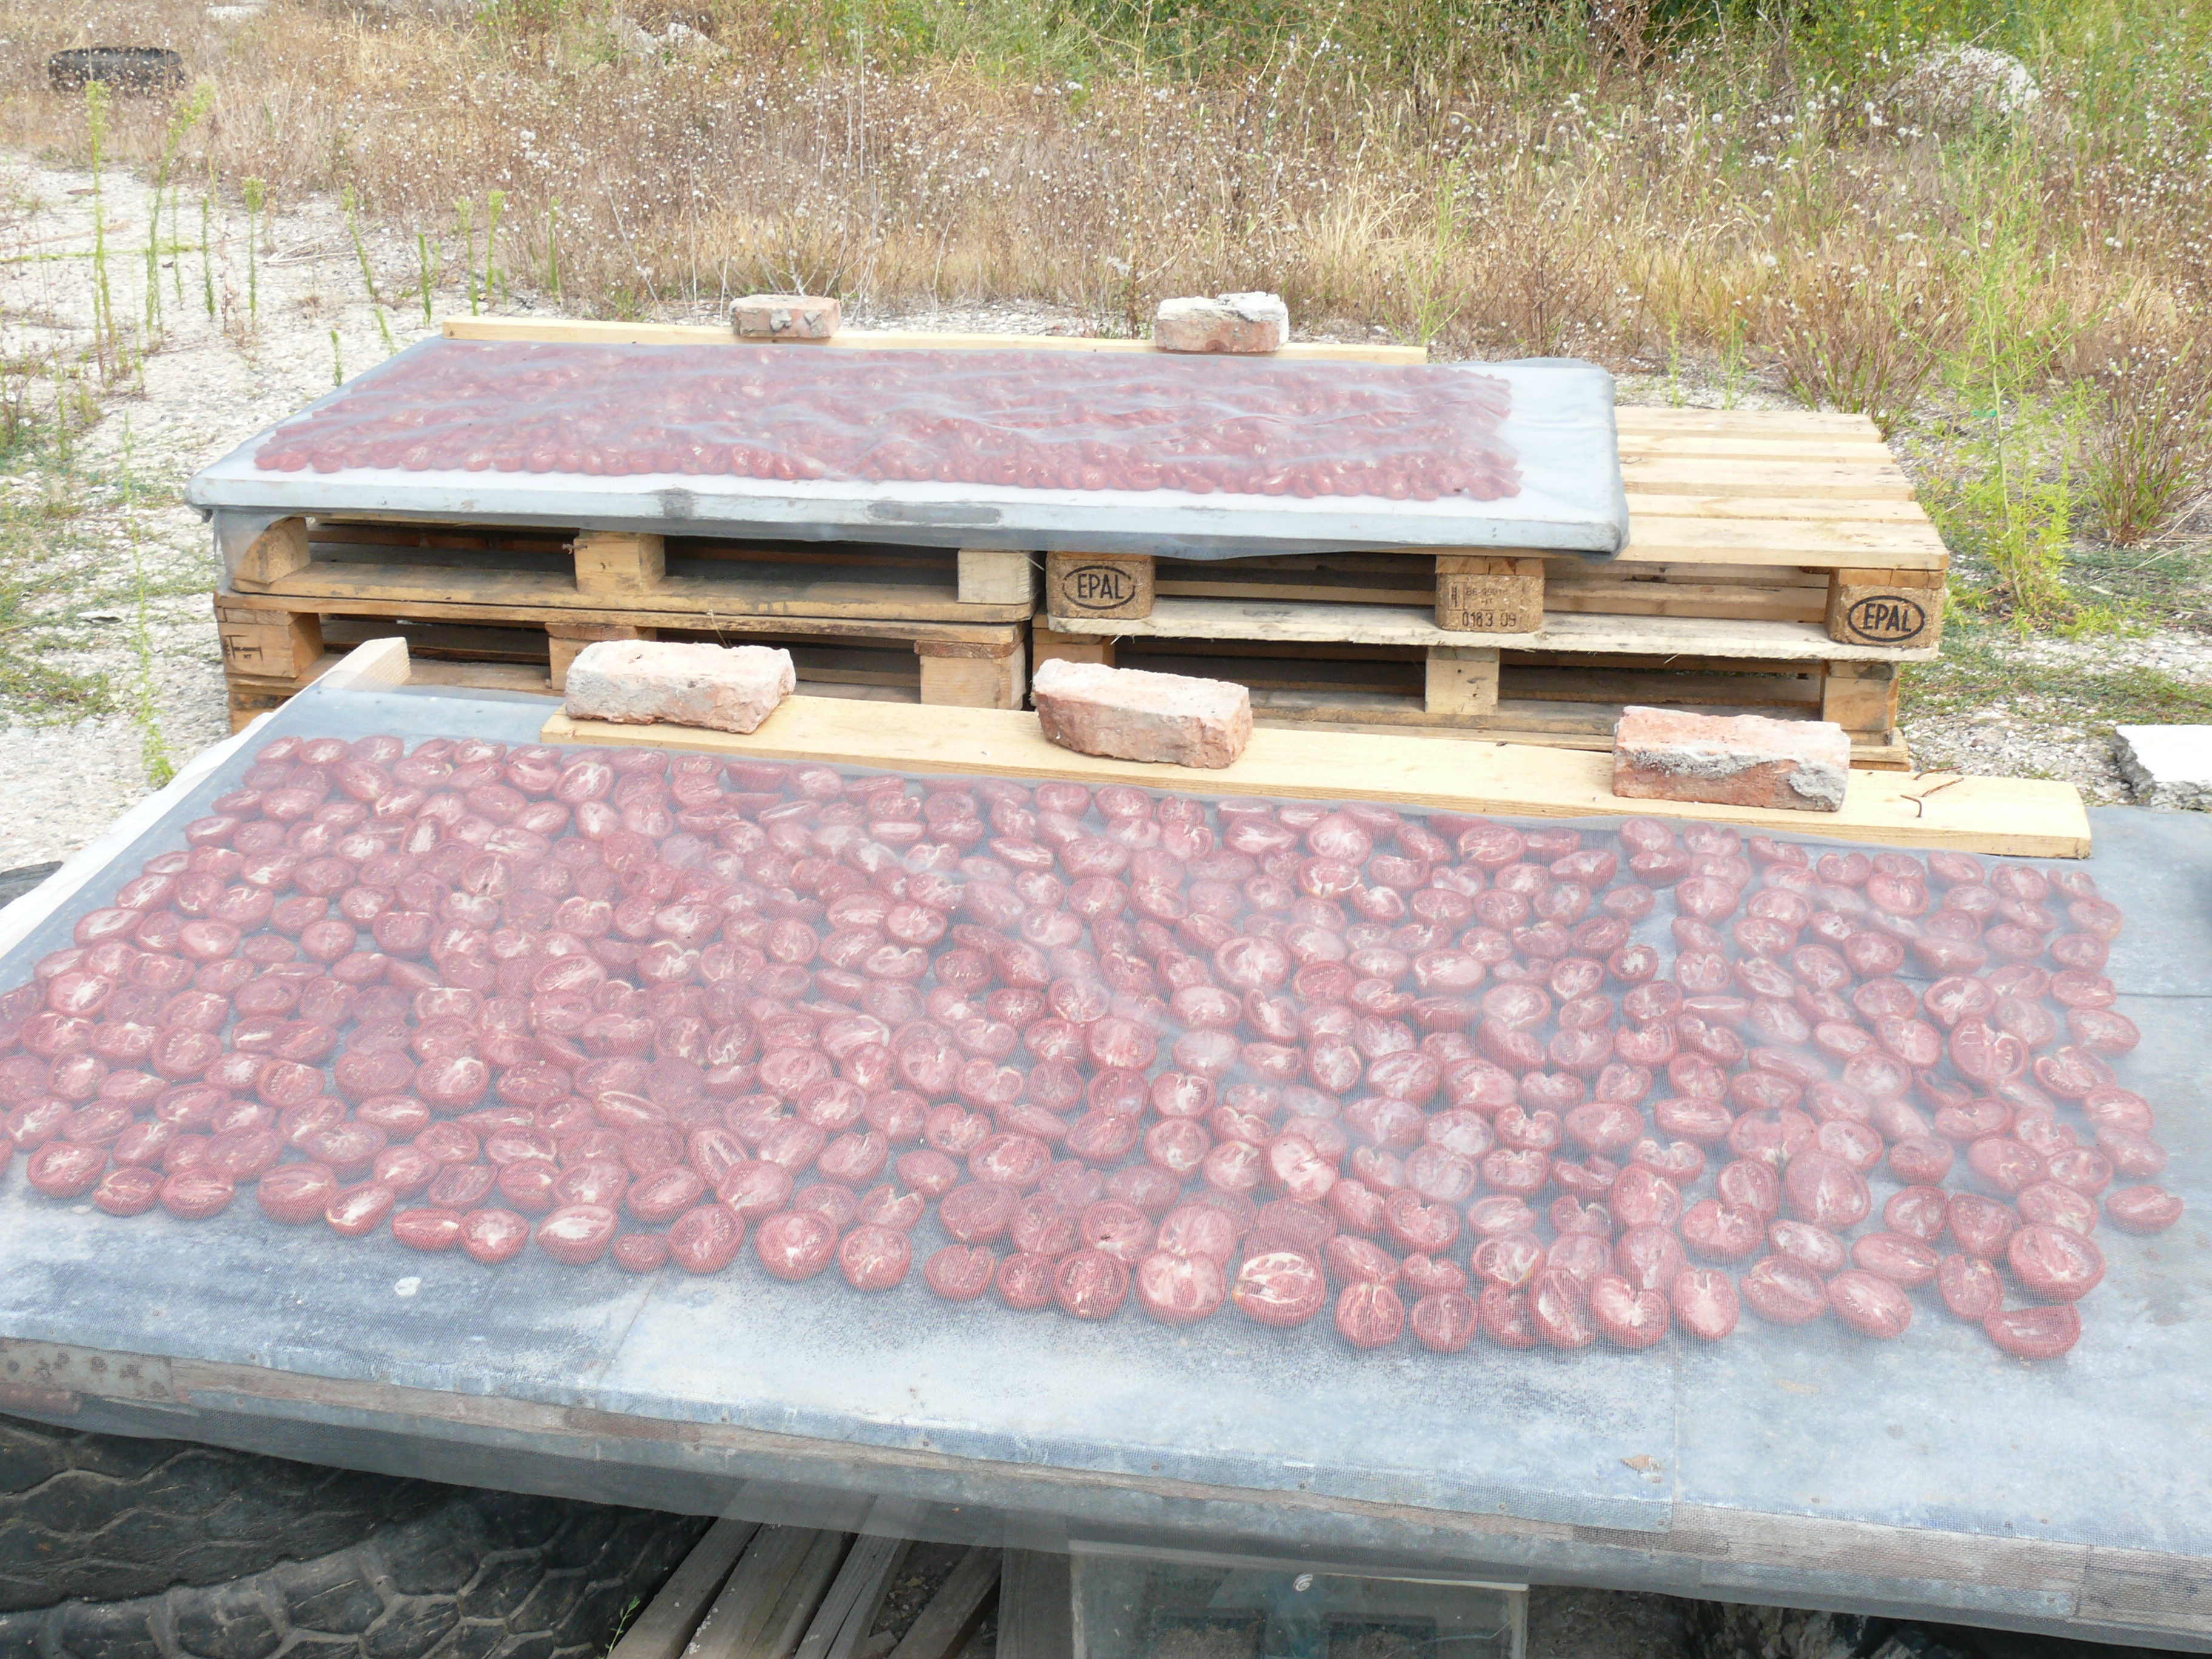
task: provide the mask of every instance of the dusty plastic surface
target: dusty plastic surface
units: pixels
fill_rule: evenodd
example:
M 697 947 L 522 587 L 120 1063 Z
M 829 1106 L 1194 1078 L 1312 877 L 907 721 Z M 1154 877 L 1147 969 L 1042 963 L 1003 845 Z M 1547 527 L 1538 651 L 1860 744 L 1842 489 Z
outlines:
M 1024 549 L 1158 552 L 1200 558 L 1321 548 L 1503 546 L 1612 556 L 1628 533 L 1607 374 L 1580 362 L 1388 366 L 1033 351 L 793 351 L 779 347 L 597 346 L 431 340 L 410 348 L 216 462 L 193 478 L 186 499 L 229 515 L 347 513 L 427 520 Z
M 1071 1559 L 1074 1659 L 1166 1659 L 1198 1653 L 1228 1659 L 1521 1659 L 1525 1647 L 1525 1593 L 1494 1585 L 1358 1577 L 1206 1559 L 1158 1559 L 1079 1551 Z
M 327 1033 L 292 1027 L 221 1033 L 234 1054 L 241 1035 L 301 1056 L 247 1067 L 236 1097 L 331 1098 L 357 1125 L 368 1113 L 392 1147 L 411 1134 L 456 1139 L 452 1119 L 509 1101 L 542 1113 L 528 1127 L 477 1121 L 474 1148 L 437 1147 L 463 1168 L 512 1169 L 548 1152 L 557 1167 L 509 1177 L 467 1207 L 514 1212 L 504 1236 L 542 1235 L 545 1183 L 606 1152 L 603 1168 L 574 1178 L 626 1188 L 629 1214 L 571 1214 L 552 1230 L 568 1254 L 601 1258 L 564 1266 L 541 1241 L 493 1264 L 398 1238 L 379 1195 L 352 1200 L 349 1238 L 310 1211 L 299 1225 L 264 1212 L 266 1173 L 208 1219 L 106 1214 L 80 1194 L 45 1196 L 28 1178 L 41 1153 L 20 1150 L 0 1178 L 0 1334 L 23 1343 L 154 1357 L 166 1367 L 85 1388 L 84 1425 L 252 1436 L 267 1449 L 562 1492 L 783 1515 L 887 1497 L 935 1506 L 933 1526 L 1133 1536 L 1153 1541 L 1229 1537 L 1334 1559 L 1417 1558 L 1517 1577 L 1563 1577 L 1812 1604 L 1946 1612 L 1974 1620 L 2208 1645 L 2184 1597 L 2094 1605 L 2089 1562 L 2122 1558 L 2172 1577 L 2206 1555 L 2207 1084 L 2202 1064 L 2212 950 L 2212 841 L 2201 820 L 2141 812 L 2100 814 L 2098 856 L 2085 866 L 1944 863 L 1926 886 L 1927 916 L 1977 918 L 1985 981 L 2004 955 L 2032 956 L 2073 1006 L 2010 978 L 2014 999 L 1946 1031 L 1935 1014 L 1905 1014 L 1966 967 L 1925 918 L 1913 929 L 1894 914 L 1918 903 L 1917 858 L 1806 843 L 1823 917 L 1875 903 L 1841 945 L 1785 940 L 1795 854 L 1781 842 L 1733 850 L 1705 840 L 1717 864 L 1602 874 L 1624 848 L 1661 836 L 1600 822 L 1513 830 L 1285 802 L 1171 805 L 1151 821 L 1166 845 L 1131 850 L 1109 834 L 1102 807 L 1158 811 L 1155 797 L 1103 790 L 1071 826 L 987 819 L 1001 786 L 929 777 L 823 837 L 836 860 L 803 872 L 763 866 L 749 874 L 730 866 L 761 828 L 810 820 L 823 799 L 866 796 L 871 779 L 826 769 L 786 775 L 702 768 L 706 757 L 672 763 L 714 818 L 653 820 L 650 805 L 601 846 L 626 864 L 653 850 L 685 869 L 758 885 L 759 924 L 633 910 L 621 924 L 690 943 L 653 945 L 652 972 L 696 976 L 702 1012 L 664 1008 L 641 1031 L 628 1006 L 592 1012 L 550 987 L 635 975 L 642 957 L 608 965 L 567 941 L 527 969 L 546 1036 L 607 1052 L 647 1041 L 697 1058 L 655 1071 L 609 1063 L 608 1053 L 559 1067 L 557 1046 L 496 1050 L 497 1075 L 453 1063 L 459 1042 L 491 1044 L 389 982 L 433 977 L 499 989 L 498 951 L 519 935 L 428 957 L 316 950 L 397 1006 L 396 1033 L 336 1018 Z M 897 1241 L 842 1229 L 858 1245 L 797 1283 L 770 1273 L 760 1240 L 781 1241 L 773 1264 L 789 1274 L 814 1261 L 812 1223 L 770 1220 L 836 1195 L 822 1192 L 821 1158 L 843 1162 L 856 1204 L 885 1207 L 945 1175 L 969 1184 L 979 1169 L 1032 1190 L 1116 1181 L 1128 1208 L 1021 1221 L 1031 1258 L 1060 1257 L 1040 1291 L 1004 1266 L 1017 1255 L 1006 1239 L 981 1241 L 993 1281 L 964 1303 L 931 1288 L 927 1265 L 957 1243 L 927 1197 L 911 1223 L 908 1268 L 894 1289 L 854 1288 L 896 1266 Z M 420 694 L 308 694 L 285 710 L 271 738 L 406 733 L 410 746 L 435 732 L 527 748 L 550 704 Z M 1510 1277 L 1542 1251 L 1549 1272 L 1656 1273 L 1666 1287 L 1649 1301 L 1626 1285 L 1577 1294 L 1561 1277 L 1538 1281 L 1541 1306 L 1510 1300 L 1455 1352 L 1468 1326 L 1449 1291 L 1391 1297 L 1353 1286 L 1362 1272 L 1400 1278 L 1417 1243 L 1439 1284 L 1463 1273 Z M 1990 1251 L 2007 1309 L 2050 1309 L 2005 1338 L 2016 1350 L 2078 1307 L 2080 1340 L 2063 1358 L 2033 1363 L 1948 1311 L 1936 1287 L 1884 1290 L 1967 1246 Z M 252 754 L 240 756 L 0 967 L 0 989 L 26 982 L 119 889 L 241 786 Z M 1745 1224 L 1703 1207 L 1723 1166 L 1787 1163 L 1772 1183 L 1739 1167 L 1728 1188 L 1796 1224 L 1793 1248 L 1816 1254 L 1823 1216 L 1858 1265 L 1827 1266 L 1840 1290 L 1771 1266 L 1756 1299 L 1740 1286 L 1773 1243 L 1753 1229 L 1743 1259 L 1719 1260 Z M 695 1267 L 713 1196 L 662 1168 L 672 1156 L 712 1167 L 726 1194 L 765 1205 L 719 1271 L 617 1265 L 613 1240 L 686 1231 Z M 1128 878 L 1147 870 L 1145 904 L 1234 912 L 1242 944 L 1212 944 L 1203 924 L 1125 940 L 1129 961 L 1049 955 L 1114 940 L 1069 906 L 1137 899 Z M 1652 1075 L 1607 1077 L 1594 1035 L 1614 1030 L 1593 996 L 1620 1013 L 1672 1000 L 1634 988 L 1725 973 L 1747 996 L 1659 1018 L 1630 1018 Z M 1924 1559 L 1789 1553 L 1763 1560 L 1762 1529 L 1816 1523 L 1932 1536 Z M 465 893 L 501 873 L 477 844 L 494 830 L 465 799 L 426 806 L 349 773 L 351 786 L 384 800 L 404 834 L 461 828 Z M 1164 1030 L 1144 1025 L 1144 976 L 1254 977 L 1269 1001 L 1234 1004 L 1237 1037 L 1206 1036 L 1225 999 L 1183 992 Z M 848 896 L 832 920 L 770 893 L 835 866 L 861 880 L 907 871 L 908 893 L 873 918 L 872 900 Z M 1247 1231 L 1218 1279 L 1196 1261 L 1219 1231 L 1201 1217 L 1176 1221 L 1164 1248 L 1148 1209 L 1162 1221 L 1211 1188 L 1248 1190 Z M 1951 1159 L 1948 1232 L 1915 1249 L 1909 1235 L 1934 1212 L 1893 1204 L 1913 1157 Z M 115 1174 L 115 1139 L 95 1119 L 67 1119 L 62 1132 L 105 1152 L 46 1156 L 123 1195 L 148 1183 Z M 816 1017 L 730 1002 L 728 969 L 750 967 L 754 994 L 851 1000 L 851 1010 L 817 1010 L 823 1049 L 791 1042 Z M 12 1114 L 53 1090 L 98 1096 L 92 1067 L 30 1083 L 17 1057 L 0 1062 Z M 284 1166 L 343 1164 L 340 1186 L 378 1149 L 304 1138 L 273 1150 Z M 1682 1249 L 1684 1267 L 1718 1273 L 1743 1304 L 1732 1332 L 1703 1340 L 1687 1328 L 1724 1310 L 1717 1281 L 1677 1283 L 1664 1270 Z M 1227 882 L 1240 866 L 1190 873 L 1201 830 L 1284 874 Z M 1610 1186 L 1585 1198 L 1584 1227 L 1611 1211 L 1602 1245 L 1563 1243 L 1562 1185 Z M 2023 1211 L 2045 1229 L 2093 1226 L 2094 1255 L 2048 1231 L 2009 1251 L 1988 1234 Z M 898 1004 L 988 975 L 978 1011 L 939 1006 L 922 1027 Z M 527 915 L 530 900 L 485 922 L 592 936 L 614 917 Z M 380 1078 L 368 1066 L 332 1062 L 353 1048 L 416 1046 L 405 1066 L 441 1067 Z M 1213 1159 L 1147 1193 L 1125 1171 L 1198 1151 Z M 1387 936 L 1408 924 L 1444 926 L 1450 943 L 1397 933 L 1395 942 L 1352 932 L 1351 888 Z M 2123 1189 L 2155 1184 L 2186 1206 L 2177 1225 L 2142 1236 L 2160 1217 Z M 1628 1119 L 1575 1110 L 1567 1079 L 1622 1097 Z M 195 933 L 188 947 L 214 961 L 283 949 Z M 1290 923 L 1285 939 L 1312 960 L 1275 958 L 1249 930 L 1267 914 Z M 1700 1556 L 1678 1553 L 1698 1530 L 1741 1525 L 1746 1544 Z M 424 1195 L 396 1205 L 429 1243 L 452 1231 Z M 1427 1196 L 1355 1204 L 1354 1185 L 1419 1180 Z M 542 797 L 560 768 L 531 775 L 515 797 L 478 795 L 493 814 Z M 1769 1080 L 1821 1073 L 1801 1121 Z M 1163 1322 L 1129 1289 L 1133 1277 L 1166 1313 L 1189 1312 L 1236 1287 L 1208 1317 Z M 1062 1132 L 1076 1143 L 1050 1175 L 1038 1147 L 1018 1139 Z M 1038 1022 L 1082 1015 L 1081 1057 L 1048 1063 L 1071 1033 Z M 1718 951 L 1681 920 L 1701 905 L 1732 912 L 1706 924 L 1723 935 Z M 1771 975 L 1785 970 L 1806 990 L 1802 1030 Z M 528 891 L 528 866 L 552 850 L 519 842 L 506 856 Z M 1973 1013 L 1971 983 L 1947 983 L 1932 1006 Z M 785 1200 L 763 1150 L 803 1166 Z M 1645 1163 L 1705 1162 L 1696 1176 L 1636 1172 Z M 1504 975 L 1546 962 L 1540 1000 Z M 1627 1223 L 1684 1214 L 1621 1249 Z M 45 981 L 87 999 L 82 963 Z M 1294 915 L 1296 884 L 1342 890 Z M 433 1412 L 391 1389 L 468 1397 Z M 1510 1145 L 1560 1139 L 1564 1162 Z M 440 1110 L 392 1105 L 436 1085 Z M 1724 1115 L 1695 1104 L 1716 1086 L 1734 1101 Z M 1677 1061 L 1658 1052 L 1705 1047 L 1712 1064 Z M 1477 1261 L 1477 1223 L 1505 1236 Z M 1276 1194 L 1330 1188 L 1310 1210 Z M 705 1141 L 658 1132 L 659 1118 L 706 1133 Z M 1179 882 L 1158 861 L 1170 846 L 1186 861 Z M 647 750 L 605 757 L 610 767 L 650 764 Z M 1819 1005 L 1813 988 L 1832 981 L 1844 1006 Z M 728 1179 L 730 1141 L 755 1157 Z M 1609 1181 L 1586 1144 L 1613 1145 Z M 1585 860 L 1589 908 L 1568 884 Z M 2096 882 L 2100 897 L 2038 884 Z M 1985 1087 L 1954 1087 L 1978 1073 L 2008 1074 Z M 234 804 L 299 810 L 299 796 Z M 311 885 L 360 868 L 315 866 Z M 2100 1197 L 2100 1158 L 2123 1164 Z M 878 929 L 883 937 L 829 941 L 831 932 Z M 1139 1102 L 1124 1123 L 1098 1103 Z M 160 1094 L 152 1085 L 109 1086 L 118 1096 Z M 957 854 L 916 851 L 973 843 Z

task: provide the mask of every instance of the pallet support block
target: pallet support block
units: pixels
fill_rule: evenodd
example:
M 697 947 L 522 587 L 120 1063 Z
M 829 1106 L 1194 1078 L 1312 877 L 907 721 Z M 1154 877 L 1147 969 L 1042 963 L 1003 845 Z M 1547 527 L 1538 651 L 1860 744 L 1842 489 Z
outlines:
M 1142 618 L 1152 615 L 1155 599 L 1155 561 L 1148 556 L 1054 552 L 1047 560 L 1047 610 L 1051 615 L 1114 619 Z
M 572 544 L 577 591 L 588 593 L 632 594 L 649 592 L 662 586 L 665 574 L 664 538 L 657 534 L 587 531 L 580 532 Z
M 305 518 L 295 516 L 276 520 L 258 532 L 228 562 L 232 586 L 250 588 L 264 588 L 306 568 L 310 557 Z
M 1939 569 L 1838 569 L 1832 573 L 1826 610 L 1826 627 L 1830 638 L 1848 644 L 1915 649 L 1934 648 L 1940 641 L 1945 599 L 1945 572 Z
M 1541 556 L 1519 557 L 1497 555 L 1437 554 L 1435 620 L 1437 627 L 1449 631 L 1493 634 L 1520 634 L 1535 632 L 1543 627 L 1545 568 Z
M 647 640 L 657 637 L 657 629 L 622 623 L 548 623 L 545 626 L 548 637 L 550 689 L 556 693 L 564 692 L 566 675 L 575 657 L 589 644 L 605 641 Z
M 268 611 L 228 605 L 217 594 L 214 608 L 227 675 L 289 681 L 298 680 L 323 654 L 324 641 L 319 614 Z
M 990 549 L 961 549 L 957 554 L 957 596 L 959 603 L 971 605 L 1032 605 L 1035 593 L 1035 568 L 1032 555 L 1027 551 Z
M 1431 647 L 1426 660 L 1425 706 L 1429 715 L 1452 718 L 1470 718 L 1493 715 L 1497 709 L 1499 693 L 1500 653 L 1493 647 Z
M 1891 662 L 1828 662 L 1821 684 L 1821 719 L 1839 725 L 1850 732 L 1887 732 L 1895 726 L 1900 678 L 1897 665 Z
M 1112 636 L 1061 633 L 1051 629 L 1041 618 L 1033 624 L 1031 657 L 1036 665 L 1052 659 L 1115 666 L 1115 641 Z
M 1021 708 L 1027 691 L 1024 651 L 1018 637 L 1003 642 L 932 640 L 916 641 L 915 647 L 919 665 L 921 703 L 1000 709 Z

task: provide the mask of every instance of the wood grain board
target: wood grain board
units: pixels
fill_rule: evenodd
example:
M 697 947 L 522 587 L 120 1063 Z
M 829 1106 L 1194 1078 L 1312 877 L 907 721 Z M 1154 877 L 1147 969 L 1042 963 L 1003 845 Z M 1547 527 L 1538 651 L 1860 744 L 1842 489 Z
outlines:
M 447 338 L 574 343 L 619 343 L 685 345 L 760 344 L 758 340 L 739 340 L 729 328 L 719 326 L 478 317 L 447 319 L 442 331 Z M 1153 352 L 1151 340 L 1072 336 L 1031 336 L 842 329 L 828 340 L 778 342 L 800 349 L 907 349 L 946 350 L 1024 349 L 1093 352 Z M 1425 348 L 1389 344 L 1294 343 L 1271 355 L 1273 359 L 1417 365 L 1428 361 Z
M 1792 622 L 1568 613 L 1546 616 L 1543 629 L 1522 635 L 1460 634 L 1438 629 L 1427 609 L 1331 604 L 1242 604 L 1226 600 L 1161 599 L 1148 618 L 1115 619 L 1054 615 L 1048 620 L 1051 629 L 1064 634 L 1197 640 L 1258 640 L 1420 647 L 1455 646 L 1613 654 L 1816 662 L 1832 660 L 1932 660 L 1939 653 L 1840 644 L 1816 625 Z
M 1082 756 L 1048 743 L 1031 713 L 872 704 L 864 711 L 835 700 L 793 696 L 751 735 L 574 721 L 556 714 L 542 728 L 545 743 L 665 748 L 781 759 L 810 759 L 903 771 L 1130 783 L 1203 793 L 1377 801 L 1532 817 L 1649 814 L 1654 804 L 1625 800 L 1610 793 L 1611 757 L 1563 749 L 1304 731 L 1258 730 L 1237 764 L 1216 772 Z M 2023 856 L 2085 858 L 2091 848 L 2087 811 L 2074 786 L 2049 781 L 1854 771 L 1843 811 L 1820 814 L 1666 803 L 1667 816 L 1737 823 L 1842 840 Z

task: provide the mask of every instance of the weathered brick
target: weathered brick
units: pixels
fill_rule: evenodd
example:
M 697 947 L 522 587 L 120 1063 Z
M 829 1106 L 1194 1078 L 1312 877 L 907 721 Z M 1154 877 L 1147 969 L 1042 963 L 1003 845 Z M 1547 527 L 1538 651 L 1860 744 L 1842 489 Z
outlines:
M 578 653 L 569 666 L 565 686 L 565 711 L 573 718 L 623 723 L 661 722 L 744 733 L 754 731 L 795 687 L 795 671 L 788 651 L 778 648 L 637 641 L 592 642 Z
M 737 300 L 732 307 L 733 331 L 741 337 L 775 340 L 818 340 L 830 338 L 841 325 L 840 301 L 831 297 L 759 293 Z
M 1629 707 L 1615 727 L 1613 792 L 1617 796 L 1808 811 L 1836 811 L 1843 806 L 1849 775 L 1850 739 L 1840 726 L 1827 722 L 1776 720 L 1757 716 L 1708 716 L 1662 708 Z
M 1224 295 L 1212 298 L 1177 298 L 1163 301 L 1156 311 L 1152 341 L 1158 349 L 1172 352 L 1263 355 L 1279 350 L 1288 340 L 1289 324 L 1286 307 L 1279 295 L 1256 292 Z
M 1249 691 L 1243 685 L 1215 680 L 1109 667 L 1101 664 L 1054 660 L 1041 664 L 1032 682 L 1036 706 L 1047 738 L 1063 747 L 1094 755 L 1209 769 L 1232 765 L 1250 738 L 1252 727 Z

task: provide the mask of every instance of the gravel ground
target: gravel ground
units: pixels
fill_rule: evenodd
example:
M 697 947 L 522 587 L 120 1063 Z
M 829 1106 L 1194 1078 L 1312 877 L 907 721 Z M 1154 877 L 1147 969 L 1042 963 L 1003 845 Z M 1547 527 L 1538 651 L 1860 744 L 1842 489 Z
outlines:
M 100 192 L 113 313 L 153 345 L 135 375 L 99 398 L 100 419 L 77 435 L 66 466 L 46 450 L 19 453 L 0 474 L 0 495 L 15 570 L 0 566 L 0 585 L 19 578 L 26 562 L 59 580 L 24 602 L 58 647 L 40 660 L 78 675 L 106 675 L 116 712 L 56 726 L 52 708 L 0 702 L 0 870 L 67 855 L 149 788 L 159 754 L 177 765 L 228 730 L 220 659 L 206 593 L 220 573 L 204 528 L 180 498 L 195 470 L 331 387 L 335 362 L 355 373 L 386 356 L 385 329 L 400 347 L 426 335 L 412 246 L 363 232 L 386 307 L 372 308 L 344 216 L 327 200 L 286 206 L 266 222 L 260 255 L 248 262 L 246 221 L 237 202 L 216 204 L 205 246 L 163 252 L 157 275 L 163 293 L 157 329 L 146 331 L 146 185 L 135 177 L 109 173 Z M 94 339 L 94 202 L 90 176 L 0 155 L 0 350 L 10 363 L 76 361 Z M 2064 778 L 2100 802 L 2125 798 L 2107 738 L 2094 721 L 2056 719 L 2031 702 L 1997 697 L 1972 710 L 1908 718 L 1905 731 L 1921 767 Z M 2172 629 L 2078 641 L 1990 634 L 1977 634 L 2003 663 L 2064 672 L 2145 667 L 2191 684 L 2212 684 L 2212 639 Z M 1112 320 L 1036 303 L 993 302 L 939 307 L 853 308 L 854 324 L 981 332 L 1085 333 L 1114 326 Z M 1677 374 L 1622 378 L 1624 402 L 1749 408 L 1791 406 L 1758 380 L 1686 363 Z M 437 316 L 466 310 L 466 294 L 456 280 L 432 293 Z M 1365 338 L 1359 326 L 1322 326 L 1313 337 Z M 136 715 L 143 688 L 159 745 Z M 509 310 L 537 309 L 535 296 L 514 293 Z M 139 649 L 139 576 L 143 574 L 144 653 Z

